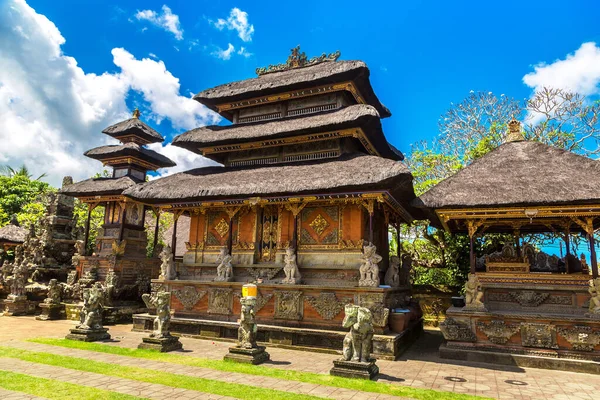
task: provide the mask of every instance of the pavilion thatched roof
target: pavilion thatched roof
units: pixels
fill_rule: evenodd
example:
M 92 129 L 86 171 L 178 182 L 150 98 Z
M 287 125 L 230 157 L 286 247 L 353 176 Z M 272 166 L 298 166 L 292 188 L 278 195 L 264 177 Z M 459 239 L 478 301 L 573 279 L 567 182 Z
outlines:
M 441 182 L 413 201 L 413 206 L 433 209 L 448 208 L 560 205 L 567 204 L 580 204 L 600 201 L 600 162 L 562 149 L 531 141 L 515 141 L 503 144 L 450 177 Z
M 27 233 L 27 229 L 26 229 L 14 224 L 10 223 L 5 226 L 0 228 L 0 243 L 5 243 L 20 244 L 24 242 Z
M 134 135 L 144 140 L 148 143 L 160 143 L 164 141 L 164 137 L 155 130 L 143 122 L 138 118 L 134 117 L 120 122 L 106 128 L 102 132 L 114 138 L 118 139 L 124 136 Z
M 131 142 L 119 145 L 110 145 L 98 147 L 90 150 L 84 153 L 85 156 L 102 161 L 110 158 L 127 156 L 141 159 L 161 168 L 172 167 L 176 165 L 174 162 L 167 157 L 161 154 L 132 142 Z
M 308 193 L 340 193 L 351 190 L 364 191 L 375 189 L 384 189 L 389 191 L 399 202 L 406 203 L 415 197 L 412 185 L 412 175 L 403 163 L 375 156 L 366 155 L 361 153 L 345 154 L 337 159 L 263 166 L 251 168 L 245 167 L 206 167 L 179 173 L 158 179 L 127 189 L 123 194 L 134 199 L 148 203 L 166 203 L 209 200 L 222 198 L 288 195 Z
M 63 187 L 60 191 L 63 194 L 75 197 L 82 197 L 108 195 L 119 195 L 126 189 L 141 183 L 142 181 L 129 176 L 125 176 L 120 178 L 108 178 L 104 177 L 100 178 L 92 178 Z
M 255 78 L 229 83 L 205 90 L 198 94 L 193 98 L 214 111 L 218 111 L 216 105 L 232 102 L 294 90 L 329 84 L 353 81 L 364 98 L 366 102 L 376 108 L 382 118 L 391 116 L 390 111 L 379 101 L 372 88 L 369 79 L 370 72 L 365 63 L 361 61 L 337 61 L 317 64 L 312 66 L 265 74 Z M 229 114 L 222 114 L 227 118 L 231 119 Z
M 193 129 L 175 137 L 172 142 L 174 146 L 182 147 L 193 152 L 200 153 L 199 148 L 210 146 L 215 146 L 236 143 L 242 143 L 265 139 L 271 139 L 352 128 L 362 128 L 378 151 L 384 157 L 400 161 L 404 158 L 402 154 L 387 142 L 383 133 L 379 115 L 374 107 L 364 104 L 357 104 L 333 111 L 328 111 L 307 116 L 304 115 L 284 118 L 267 122 L 261 121 L 257 122 L 237 124 L 226 126 L 207 126 Z

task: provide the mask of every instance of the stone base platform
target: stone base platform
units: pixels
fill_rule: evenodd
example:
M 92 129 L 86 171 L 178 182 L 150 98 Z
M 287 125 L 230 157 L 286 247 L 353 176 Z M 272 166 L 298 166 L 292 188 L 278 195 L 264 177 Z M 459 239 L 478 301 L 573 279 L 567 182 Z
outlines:
M 36 320 L 43 320 L 41 321 L 51 320 L 64 319 L 66 316 L 65 309 L 64 305 L 60 304 L 56 304 L 40 303 L 39 306 L 41 308 L 42 312 L 40 315 L 36 316 Z
M 155 350 L 161 352 L 167 352 L 181 350 L 183 349 L 182 343 L 180 342 L 178 337 L 172 336 L 159 337 L 161 338 L 153 337 L 143 337 L 143 343 L 138 345 L 138 349 L 144 349 Z
M 12 316 L 33 315 L 35 312 L 35 303 L 28 301 L 24 295 L 23 298 L 16 298 L 14 299 L 8 298 L 3 301 L 3 316 Z
M 107 328 L 95 329 L 84 329 L 74 328 L 70 329 L 70 333 L 64 337 L 67 339 L 88 342 L 100 341 L 112 339 L 110 335 Z
M 379 369 L 374 359 L 369 362 L 346 361 L 342 359 L 338 360 L 334 360 L 334 367 L 330 371 L 330 375 L 338 376 L 347 378 L 364 379 L 372 380 L 379 374 Z
M 111 325 L 123 323 L 131 323 L 133 320 L 133 314 L 144 313 L 148 311 L 146 307 L 143 304 L 135 302 L 128 302 L 123 304 L 116 303 L 114 306 L 105 306 L 103 312 L 103 323 L 106 325 Z M 82 303 L 60 303 L 65 306 L 66 319 L 76 321 L 80 321 L 80 314 L 82 307 Z
M 229 353 L 224 356 L 224 360 L 229 360 L 235 362 L 257 365 L 269 360 L 270 358 L 269 353 L 265 351 L 265 347 L 260 346 L 256 348 L 248 349 L 237 347 L 229 347 Z
M 472 362 L 492 363 L 495 364 L 515 366 L 527 368 L 535 368 L 594 374 L 600 374 L 600 362 L 588 360 L 551 357 L 545 355 L 533 354 L 536 352 L 531 352 L 531 354 L 519 354 L 489 350 L 456 347 L 442 344 L 439 349 L 439 354 L 441 358 Z
M 291 348 L 299 350 L 316 351 L 335 354 L 340 354 L 343 344 L 343 340 L 347 332 L 341 331 L 288 327 L 258 324 L 258 342 L 273 347 Z M 237 341 L 239 325 L 235 322 L 173 317 L 170 326 L 171 332 L 183 336 L 211 340 L 219 340 L 233 342 Z M 395 360 L 416 340 L 422 331 L 422 320 L 412 321 L 402 333 L 375 334 L 373 341 L 373 356 L 379 359 Z M 135 314 L 133 318 L 133 331 L 152 332 L 155 316 L 148 314 Z

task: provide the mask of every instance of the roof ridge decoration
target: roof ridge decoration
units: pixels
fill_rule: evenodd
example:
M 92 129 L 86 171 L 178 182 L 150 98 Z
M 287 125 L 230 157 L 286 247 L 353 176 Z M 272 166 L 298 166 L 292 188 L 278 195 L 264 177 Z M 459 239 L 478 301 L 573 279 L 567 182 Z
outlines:
M 280 64 L 272 64 L 267 67 L 261 67 L 256 69 L 256 74 L 259 76 L 270 73 L 279 72 L 300 68 L 311 66 L 325 62 L 331 62 L 336 61 L 341 56 L 341 52 L 338 50 L 335 52 L 329 54 L 323 53 L 319 56 L 308 59 L 305 52 L 300 52 L 300 44 L 294 48 L 291 49 L 291 54 L 287 57 L 286 63 Z
M 138 108 L 136 107 L 132 114 L 133 118 L 139 119 L 141 114 Z
M 511 142 L 524 141 L 525 139 L 522 132 L 521 127 L 521 123 L 514 118 L 514 115 L 511 120 L 508 123 L 509 132 L 508 133 L 506 138 L 506 142 Z

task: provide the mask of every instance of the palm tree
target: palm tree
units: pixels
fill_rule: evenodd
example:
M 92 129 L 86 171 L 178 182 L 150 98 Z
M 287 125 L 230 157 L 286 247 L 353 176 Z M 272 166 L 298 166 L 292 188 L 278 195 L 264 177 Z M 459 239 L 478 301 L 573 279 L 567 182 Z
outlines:
M 15 169 L 8 165 L 2 166 L 0 168 L 0 176 L 14 177 L 19 176 L 25 177 L 31 180 L 39 180 L 47 176 L 46 172 L 34 179 L 32 179 L 33 176 L 24 164 L 19 168 Z

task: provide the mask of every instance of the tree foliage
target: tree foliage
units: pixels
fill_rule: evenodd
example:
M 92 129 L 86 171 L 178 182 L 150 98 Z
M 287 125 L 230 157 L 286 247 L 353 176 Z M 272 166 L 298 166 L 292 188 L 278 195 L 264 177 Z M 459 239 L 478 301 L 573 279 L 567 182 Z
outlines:
M 44 214 L 45 208 L 43 204 L 45 195 L 52 191 L 56 191 L 48 183 L 33 179 L 28 174 L 19 174 L 3 175 L 0 176 L 0 227 L 8 224 L 12 215 L 16 215 L 19 222 L 26 225 L 32 223 L 36 223 Z

